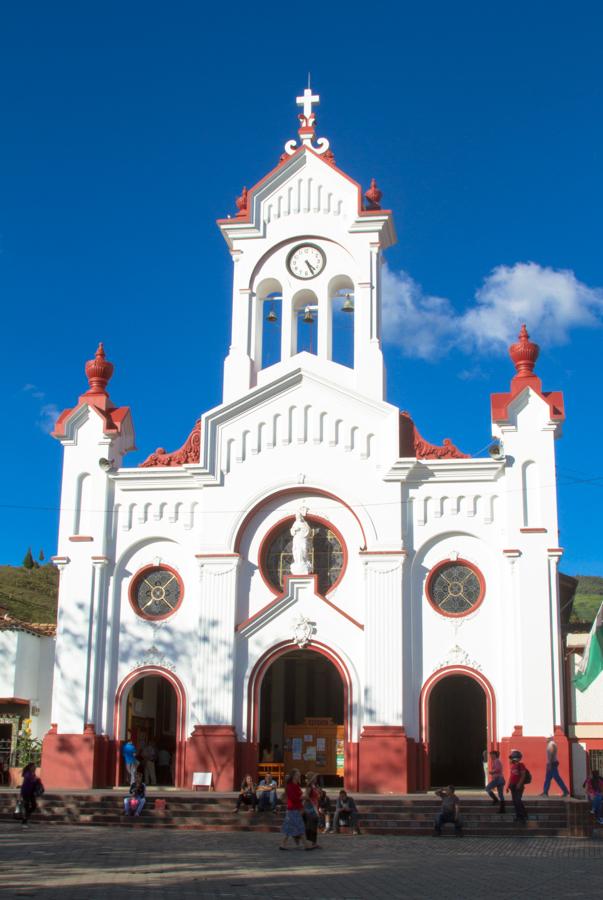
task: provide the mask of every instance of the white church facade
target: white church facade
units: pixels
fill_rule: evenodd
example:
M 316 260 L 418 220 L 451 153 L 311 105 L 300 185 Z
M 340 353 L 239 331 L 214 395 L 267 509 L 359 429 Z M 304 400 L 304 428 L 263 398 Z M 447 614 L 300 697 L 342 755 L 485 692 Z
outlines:
M 563 773 L 568 771 L 570 750 L 565 720 L 558 570 L 559 558 L 554 445 L 564 418 L 562 394 L 545 392 L 534 370 L 538 351 L 524 327 L 509 352 L 515 369 L 508 391 L 491 397 L 492 434 L 499 446 L 487 458 L 470 458 L 446 440 L 441 446 L 423 440 L 411 416 L 387 402 L 381 339 L 381 263 L 396 238 L 393 217 L 374 182 L 366 193 L 337 167 L 327 140 L 315 137 L 315 96 L 305 91 L 298 142 L 290 141 L 277 167 L 237 200 L 237 215 L 218 221 L 233 260 L 232 341 L 225 361 L 223 402 L 202 414 L 180 451 L 158 450 L 137 468 L 123 464 L 135 441 L 131 411 L 114 405 L 107 390 L 113 368 L 101 347 L 85 367 L 90 388 L 58 420 L 53 434 L 65 448 L 57 564 L 61 574 L 51 725 L 43 745 L 42 776 L 48 787 L 111 786 L 122 780 L 120 748 L 129 733 L 171 753 L 170 781 L 190 788 L 194 772 L 211 772 L 215 788 L 229 790 L 276 745 L 286 764 L 312 769 L 355 791 L 408 792 L 451 781 L 464 786 L 483 785 L 482 751 L 518 747 L 535 775 L 531 789 L 540 792 L 546 737 L 556 734 Z

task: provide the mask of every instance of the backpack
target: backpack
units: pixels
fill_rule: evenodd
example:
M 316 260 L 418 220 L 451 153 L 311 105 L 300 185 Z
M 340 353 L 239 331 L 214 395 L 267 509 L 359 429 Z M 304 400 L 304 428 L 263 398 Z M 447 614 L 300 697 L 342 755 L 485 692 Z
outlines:
M 530 771 L 526 768 L 525 767 L 524 778 L 524 785 L 530 784 L 532 781 L 532 775 Z

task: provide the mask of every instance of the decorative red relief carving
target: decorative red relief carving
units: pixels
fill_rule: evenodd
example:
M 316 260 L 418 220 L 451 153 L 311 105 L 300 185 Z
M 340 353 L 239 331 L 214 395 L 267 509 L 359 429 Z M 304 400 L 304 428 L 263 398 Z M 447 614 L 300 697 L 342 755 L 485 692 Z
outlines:
M 415 425 L 408 411 L 401 411 L 400 416 L 400 457 L 415 457 L 419 459 L 457 459 L 470 458 L 470 455 L 462 452 L 455 446 L 449 438 L 445 438 L 442 445 L 436 445 L 424 440 Z
M 237 209 L 236 217 L 246 217 L 248 213 L 248 191 L 246 187 L 243 187 L 241 195 L 237 197 L 235 202 Z
M 190 434 L 183 446 L 178 450 L 171 453 L 166 452 L 164 448 L 159 448 L 138 466 L 140 467 L 173 467 L 180 466 L 184 464 L 197 464 L 200 460 L 200 420 L 199 418 Z
M 370 188 L 366 191 L 364 196 L 367 201 L 367 209 L 374 210 L 381 210 L 381 204 L 382 192 L 378 187 L 375 179 L 373 177 L 371 180 Z

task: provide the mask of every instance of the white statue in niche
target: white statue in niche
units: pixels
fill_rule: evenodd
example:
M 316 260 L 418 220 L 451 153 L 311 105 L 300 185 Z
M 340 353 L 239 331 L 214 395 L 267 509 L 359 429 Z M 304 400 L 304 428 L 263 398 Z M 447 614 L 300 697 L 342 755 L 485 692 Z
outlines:
M 292 560 L 290 569 L 291 575 L 306 575 L 311 574 L 312 570 L 311 555 L 312 546 L 313 530 L 305 519 L 307 508 L 303 507 L 296 513 L 295 520 L 290 530 L 293 539 L 292 544 Z

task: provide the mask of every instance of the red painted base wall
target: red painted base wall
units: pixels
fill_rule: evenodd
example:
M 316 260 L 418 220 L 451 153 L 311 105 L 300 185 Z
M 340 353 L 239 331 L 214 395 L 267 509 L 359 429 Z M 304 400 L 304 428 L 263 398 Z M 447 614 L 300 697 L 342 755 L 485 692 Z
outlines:
M 358 749 L 358 790 L 362 792 L 379 793 L 408 793 L 414 791 L 416 786 L 416 754 L 414 740 L 407 738 L 404 727 L 388 726 L 366 726 L 361 733 Z
M 41 767 L 41 777 L 46 789 L 68 788 L 76 790 L 107 786 L 109 762 L 111 749 L 109 739 L 105 736 L 98 736 L 88 726 L 84 734 L 60 734 L 52 728 L 43 739 Z
M 220 791 L 233 791 L 235 784 L 235 767 L 237 748 L 235 727 L 224 725 L 204 726 L 196 725 L 191 736 L 186 742 L 184 788 L 192 788 L 193 772 L 212 772 L 214 789 Z
M 532 774 L 532 783 L 526 786 L 525 793 L 529 795 L 538 795 L 542 793 L 546 772 L 546 748 L 548 741 L 548 736 L 524 736 L 521 727 L 517 725 L 511 737 L 503 737 L 500 742 L 500 755 L 506 779 L 509 774 L 509 755 L 512 749 L 519 750 L 523 755 L 522 761 Z M 570 746 L 567 738 L 564 734 L 556 732 L 554 738 L 558 748 L 559 768 L 559 773 L 569 790 L 570 786 Z M 561 796 L 561 791 L 555 782 L 551 782 L 550 796 Z

